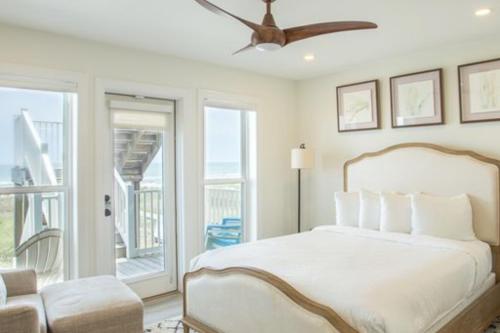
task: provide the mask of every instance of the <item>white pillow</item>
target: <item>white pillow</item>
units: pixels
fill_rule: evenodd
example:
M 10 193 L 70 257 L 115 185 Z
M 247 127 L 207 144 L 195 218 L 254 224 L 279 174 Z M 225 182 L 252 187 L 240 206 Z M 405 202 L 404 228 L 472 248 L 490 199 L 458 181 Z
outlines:
M 360 207 L 359 224 L 360 228 L 376 230 L 380 230 L 380 194 L 364 190 L 361 190 L 360 195 Z
M 390 232 L 409 233 L 411 232 L 411 218 L 412 214 L 411 205 L 411 198 L 409 195 L 405 195 L 393 193 L 380 193 L 380 231 Z
M 5 305 L 7 300 L 7 292 L 5 284 L 3 279 L 0 273 L 0 306 Z
M 358 227 L 359 223 L 359 192 L 336 192 L 334 195 L 335 199 L 336 219 L 336 224 L 342 226 L 349 226 Z
M 412 234 L 434 236 L 444 238 L 467 241 L 476 239 L 473 229 L 473 217 L 472 208 L 469 198 L 466 194 L 450 197 L 442 197 L 419 194 L 414 194 L 411 196 L 412 214 Z

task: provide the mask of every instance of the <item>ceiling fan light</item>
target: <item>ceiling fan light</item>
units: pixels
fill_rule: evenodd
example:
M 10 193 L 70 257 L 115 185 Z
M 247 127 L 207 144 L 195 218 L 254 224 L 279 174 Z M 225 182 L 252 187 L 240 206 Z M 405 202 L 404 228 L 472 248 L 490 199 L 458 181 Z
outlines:
M 480 17 L 484 16 L 488 16 L 492 12 L 490 8 L 481 8 L 479 9 L 475 12 L 475 13 L 476 16 Z
M 261 43 L 256 45 L 256 49 L 262 52 L 273 51 L 275 51 L 280 49 L 283 47 L 279 44 L 273 43 Z
M 315 59 L 315 55 L 311 53 L 308 53 L 310 54 L 306 54 L 304 57 L 304 60 L 307 62 L 313 62 Z

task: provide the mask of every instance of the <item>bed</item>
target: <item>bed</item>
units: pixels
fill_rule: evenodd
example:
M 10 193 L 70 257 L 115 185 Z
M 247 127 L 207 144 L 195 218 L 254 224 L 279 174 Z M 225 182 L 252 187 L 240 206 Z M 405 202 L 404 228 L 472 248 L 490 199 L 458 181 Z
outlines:
M 498 255 L 500 242 L 499 211 L 500 189 L 500 162 L 468 151 L 459 151 L 429 144 L 414 143 L 393 146 L 377 152 L 367 153 L 344 163 L 344 191 L 355 191 L 365 189 L 373 191 L 426 192 L 438 195 L 452 195 L 467 193 L 470 198 L 473 210 L 474 231 L 478 240 L 468 242 L 406 234 L 382 232 L 349 227 L 333 226 L 318 227 L 310 232 L 245 244 L 229 249 L 210 251 L 192 260 L 192 271 L 184 276 L 184 310 L 183 321 L 186 333 L 193 330 L 200 333 L 295 332 L 341 333 L 360 332 L 440 332 L 467 333 L 484 331 L 500 312 L 500 266 Z

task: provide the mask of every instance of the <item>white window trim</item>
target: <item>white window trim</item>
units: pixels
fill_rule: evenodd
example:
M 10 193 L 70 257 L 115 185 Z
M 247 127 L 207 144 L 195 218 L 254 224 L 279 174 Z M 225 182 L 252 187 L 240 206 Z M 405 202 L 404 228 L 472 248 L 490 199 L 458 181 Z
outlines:
M 67 182 L 60 186 L 39 186 L 16 190 L 4 189 L 0 193 L 19 193 L 64 192 L 68 203 L 66 215 L 71 217 L 71 223 L 67 224 L 64 240 L 67 251 L 64 261 L 65 278 L 70 279 L 85 275 L 91 265 L 92 260 L 91 255 L 77 250 L 85 243 L 89 233 L 86 225 L 78 222 L 87 220 L 91 211 L 91 199 L 92 185 L 85 182 L 85 176 L 82 171 L 90 164 L 89 144 L 78 144 L 83 141 L 82 132 L 86 133 L 90 124 L 87 106 L 88 94 L 88 77 L 80 73 L 56 70 L 6 63 L 0 63 L 0 85 L 28 89 L 34 89 L 76 93 L 78 97 L 76 112 L 68 118 L 69 125 L 73 131 L 72 135 L 66 138 L 69 154 L 65 154 L 66 164 L 69 169 L 65 171 L 68 177 Z M 74 160 L 79 161 L 79 165 L 74 164 Z M 72 189 L 69 184 L 73 185 Z
M 244 224 L 243 236 L 245 241 L 253 241 L 259 238 L 260 207 L 261 190 L 260 185 L 260 159 L 259 157 L 261 141 L 261 130 L 260 117 L 258 111 L 259 100 L 253 97 L 209 90 L 199 90 L 198 95 L 198 101 L 199 115 L 200 119 L 199 123 L 200 143 L 199 141 L 200 151 L 199 177 L 200 199 L 199 210 L 202 215 L 199 220 L 198 227 L 198 232 L 200 239 L 198 245 L 200 254 L 205 251 L 205 246 L 204 242 L 205 234 L 205 218 L 204 214 L 205 210 L 205 185 L 214 184 L 225 184 L 231 181 L 242 184 L 242 213 Z M 244 175 L 240 178 L 230 179 L 205 179 L 205 107 L 215 107 L 245 111 L 255 112 L 257 119 L 256 147 L 257 153 L 256 178 L 257 183 L 252 194 L 248 184 L 248 175 Z M 244 164 L 243 170 L 248 171 L 248 133 L 247 129 L 248 123 L 246 120 L 243 128 L 245 139 L 242 143 L 242 164 Z M 256 196 L 257 200 L 256 202 L 251 201 L 253 196 Z M 248 209 L 251 205 L 253 209 Z

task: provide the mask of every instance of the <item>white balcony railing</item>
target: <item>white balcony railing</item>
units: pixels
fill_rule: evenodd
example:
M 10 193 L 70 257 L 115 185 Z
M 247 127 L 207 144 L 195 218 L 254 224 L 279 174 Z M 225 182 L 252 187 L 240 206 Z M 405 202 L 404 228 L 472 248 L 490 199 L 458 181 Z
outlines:
M 127 249 L 127 258 L 133 258 L 161 253 L 164 242 L 163 231 L 163 197 L 161 189 L 149 188 L 134 190 L 133 185 L 127 184 L 115 169 L 114 179 L 115 207 L 115 226 L 121 237 Z M 219 224 L 225 218 L 238 218 L 241 214 L 241 189 L 230 185 L 227 187 L 207 187 L 205 192 L 207 216 L 207 224 Z
M 134 191 L 134 195 L 136 204 L 136 243 L 137 253 L 140 255 L 148 255 L 157 253 L 161 251 L 163 243 L 163 208 L 162 191 L 159 189 L 146 189 L 142 190 Z
M 134 190 L 133 185 L 125 183 L 116 169 L 114 186 L 115 200 L 115 226 L 121 237 L 127 249 L 127 258 L 133 258 L 142 256 L 155 254 L 161 252 L 163 244 L 163 198 L 161 189 L 148 189 Z
M 241 214 L 240 210 L 241 204 L 241 189 L 233 187 L 206 186 L 205 193 L 205 212 L 206 224 L 220 224 L 223 218 L 235 218 L 240 217 Z

